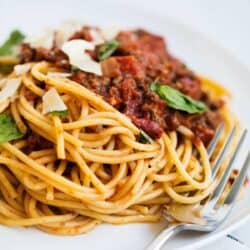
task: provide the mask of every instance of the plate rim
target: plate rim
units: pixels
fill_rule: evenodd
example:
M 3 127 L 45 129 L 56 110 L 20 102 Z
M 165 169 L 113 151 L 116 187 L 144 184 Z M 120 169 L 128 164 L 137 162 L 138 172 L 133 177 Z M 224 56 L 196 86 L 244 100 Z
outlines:
M 141 9 L 135 11 L 141 11 L 147 15 L 153 16 L 157 14 L 159 18 L 168 22 L 174 25 L 177 25 L 184 29 L 193 35 L 198 36 L 200 40 L 205 40 L 214 47 L 216 47 L 221 50 L 222 53 L 233 60 L 235 64 L 239 65 L 242 70 L 246 72 L 250 80 L 250 70 L 247 65 L 238 58 L 233 52 L 228 49 L 224 47 L 206 34 L 199 30 L 175 18 L 171 17 L 167 15 L 163 15 L 163 13 L 159 13 L 155 10 L 150 10 L 144 7 Z M 207 234 L 207 237 L 199 241 L 194 240 L 190 246 L 186 246 L 186 249 L 194 250 L 206 245 L 215 241 L 236 229 L 246 223 L 250 220 L 250 209 L 247 214 L 239 220 L 224 228 L 216 234 L 211 235 Z M 117 2 L 114 0 L 107 1 L 109 5 L 115 5 L 119 7 L 123 6 L 130 10 L 138 9 L 138 6 L 136 4 L 132 9 L 131 5 L 132 3 L 130 2 L 126 4 L 125 3 Z M 179 249 L 181 248 L 176 248 Z

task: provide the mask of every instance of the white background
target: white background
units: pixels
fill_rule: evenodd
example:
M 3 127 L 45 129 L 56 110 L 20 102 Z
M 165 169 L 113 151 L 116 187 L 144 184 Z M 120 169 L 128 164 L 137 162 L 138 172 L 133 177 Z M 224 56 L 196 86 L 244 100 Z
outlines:
M 136 5 L 141 5 L 142 8 L 149 9 L 159 15 L 166 15 L 198 30 L 227 49 L 242 62 L 246 64 L 250 68 L 250 0 L 171 0 L 152 0 L 148 1 L 144 0 L 117 0 L 117 2 L 124 2 L 122 3 L 132 2 Z M 247 245 L 250 246 L 250 239 L 249 235 L 250 221 L 246 225 L 231 234 L 237 237 Z M 227 239 L 223 239 L 208 247 L 205 250 L 216 249 L 220 250 L 227 249 L 229 250 L 238 248 L 229 243 Z M 4 6 L 10 5 L 15 8 L 15 0 L 0 0 L 0 32 L 3 26 L 10 25 L 4 22 L 5 16 L 1 9 L 4 11 Z M 22 23 L 22 18 L 25 18 L 26 13 L 20 13 L 20 23 Z M 46 0 L 42 0 L 39 5 L 43 2 L 50 2 Z M 54 15 L 56 15 L 56 10 L 52 10 Z M 59 0 L 57 4 L 61 4 Z

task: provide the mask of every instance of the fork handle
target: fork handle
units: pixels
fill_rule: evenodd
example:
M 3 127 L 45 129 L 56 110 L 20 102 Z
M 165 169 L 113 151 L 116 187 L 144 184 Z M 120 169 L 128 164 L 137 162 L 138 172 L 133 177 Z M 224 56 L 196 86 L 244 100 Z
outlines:
M 171 237 L 184 230 L 184 228 L 183 224 L 175 224 L 177 225 L 173 225 L 163 230 L 151 243 L 145 250 L 160 250 L 166 241 L 171 238 Z

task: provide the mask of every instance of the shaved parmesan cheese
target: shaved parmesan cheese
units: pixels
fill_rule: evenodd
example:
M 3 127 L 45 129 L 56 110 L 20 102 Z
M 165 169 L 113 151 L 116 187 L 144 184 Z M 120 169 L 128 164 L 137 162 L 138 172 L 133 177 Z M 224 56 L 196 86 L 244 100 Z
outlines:
M 21 84 L 21 78 L 14 78 L 12 79 L 8 79 L 0 92 L 0 102 L 2 102 L 8 100 L 10 98 L 14 97 L 15 94 Z
M 67 42 L 63 44 L 62 49 L 63 52 L 68 55 L 70 62 L 71 65 L 75 66 L 84 71 L 96 74 L 97 75 L 102 75 L 101 65 L 97 62 L 92 59 L 86 52 L 86 50 L 94 50 L 96 44 L 79 39 L 75 39 Z
M 91 36 L 93 40 L 92 42 L 96 45 L 97 45 L 101 44 L 105 42 L 105 40 L 100 30 L 94 29 L 90 29 L 89 31 Z
M 100 29 L 90 29 L 90 33 L 93 40 L 92 42 L 97 45 L 104 43 L 106 42 L 104 41 L 108 41 L 113 39 L 117 36 L 120 31 L 118 28 L 114 27 L 104 27 Z
M 81 29 L 82 25 L 82 23 L 75 21 L 69 21 L 65 22 L 56 30 L 55 35 L 55 42 L 57 47 L 60 49 L 64 42 L 65 42 L 77 31 Z
M 43 95 L 42 100 L 43 101 L 42 106 L 42 114 L 45 114 L 56 111 L 63 111 L 67 110 L 67 106 L 66 106 L 58 93 L 55 88 L 51 88 L 50 90 Z
M 15 65 L 14 70 L 17 75 L 21 75 L 26 73 L 30 70 L 31 66 L 30 64 L 24 64 L 22 65 Z
M 71 76 L 73 74 L 71 73 L 57 72 L 49 72 L 48 71 L 47 76 L 51 77 L 55 77 L 66 78 Z
M 107 41 L 114 39 L 117 36 L 120 31 L 121 30 L 116 27 L 104 27 L 101 29 L 102 37 Z
M 47 49 L 51 49 L 53 45 L 54 39 L 54 31 L 52 30 L 45 30 L 47 31 L 43 31 L 40 35 L 28 37 L 24 40 L 25 43 L 29 43 L 31 47 L 35 48 L 42 47 Z

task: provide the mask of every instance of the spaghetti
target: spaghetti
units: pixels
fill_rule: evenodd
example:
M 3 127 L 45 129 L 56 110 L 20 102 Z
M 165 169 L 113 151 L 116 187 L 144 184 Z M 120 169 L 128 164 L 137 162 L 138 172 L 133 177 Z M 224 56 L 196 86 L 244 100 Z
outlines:
M 15 98 L 8 102 L 1 110 L 12 117 L 19 131 L 24 134 L 30 133 L 39 137 L 39 142 L 36 146 L 30 149 L 32 142 L 25 136 L 19 139 L 1 144 L 0 157 L 0 224 L 10 226 L 34 226 L 45 232 L 62 235 L 75 235 L 85 233 L 101 223 L 121 224 L 143 222 L 156 222 L 160 220 L 162 204 L 174 204 L 191 205 L 198 204 L 209 196 L 214 187 L 217 179 L 211 180 L 211 164 L 204 143 L 200 140 L 195 140 L 193 131 L 183 125 L 172 131 L 165 130 L 159 138 L 154 139 L 153 143 L 144 143 L 139 140 L 140 129 L 124 114 L 120 112 L 106 101 L 98 94 L 74 81 L 56 74 L 51 74 L 62 70 L 53 63 L 39 61 L 30 63 L 30 70 L 20 76 L 13 72 L 6 77 L 10 79 L 20 77 L 21 83 Z M 42 97 L 51 88 L 55 89 L 67 107 L 68 111 L 67 115 L 61 117 L 42 113 Z M 225 126 L 223 136 L 216 152 L 218 152 L 223 142 L 236 120 L 225 103 L 219 110 Z M 227 91 L 205 79 L 201 79 L 202 87 L 208 91 L 213 99 L 227 95 Z M 225 168 L 227 162 L 224 162 L 221 171 Z M 47 144 L 43 148 L 44 140 Z

